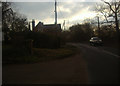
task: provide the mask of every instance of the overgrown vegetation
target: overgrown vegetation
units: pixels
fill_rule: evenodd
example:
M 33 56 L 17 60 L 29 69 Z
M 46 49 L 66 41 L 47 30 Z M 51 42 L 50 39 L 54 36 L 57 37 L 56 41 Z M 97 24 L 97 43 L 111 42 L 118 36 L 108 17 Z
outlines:
M 20 46 L 26 46 L 27 44 L 27 40 L 31 39 L 32 41 L 33 39 L 33 43 L 32 47 L 41 48 L 51 48 L 52 49 L 56 48 L 60 48 L 61 42 L 61 40 L 60 36 L 51 35 L 46 33 L 38 32 L 28 31 L 26 32 L 10 32 L 9 35 L 10 33 L 10 38 L 12 38 L 8 41 L 9 43 L 10 44 Z
M 22 63 L 33 63 L 37 62 L 48 61 L 58 59 L 67 58 L 67 57 L 75 54 L 76 52 L 76 48 L 73 46 L 67 45 L 68 46 L 63 46 L 63 47 L 58 49 L 54 49 L 38 48 L 33 48 L 33 55 L 31 55 L 23 48 L 24 49 L 20 48 L 19 49 L 11 46 L 3 46 L 3 58 L 2 60 L 3 64 L 7 64 Z
M 70 36 L 71 38 L 70 37 L 71 41 L 76 42 L 88 41 L 93 34 L 92 28 L 90 24 L 88 23 L 83 23 L 85 24 L 80 24 L 74 25 L 69 28 L 70 30 Z
M 29 32 L 26 34 L 26 38 L 24 39 L 31 39 L 35 42 L 33 42 L 33 47 L 40 48 L 50 48 L 51 49 L 60 48 L 61 43 L 60 45 L 61 41 L 61 40 L 59 36 L 49 34 L 45 33 L 37 32 Z

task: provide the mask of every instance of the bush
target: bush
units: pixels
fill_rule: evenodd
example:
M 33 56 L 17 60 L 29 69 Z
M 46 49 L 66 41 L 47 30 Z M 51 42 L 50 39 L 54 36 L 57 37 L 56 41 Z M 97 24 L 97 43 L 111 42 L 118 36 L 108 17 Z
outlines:
M 45 33 L 39 32 L 35 32 L 30 31 L 26 32 L 10 32 L 10 36 L 11 40 L 10 41 L 14 48 L 15 47 L 22 48 L 20 47 L 25 48 L 27 48 L 28 44 L 29 45 L 27 41 L 28 39 L 33 40 L 33 47 L 40 48 L 50 48 L 51 49 L 60 48 L 61 43 L 61 39 L 60 36 L 59 36 L 52 34 Z
M 50 34 L 38 32 L 31 32 L 27 34 L 26 39 L 30 39 L 35 40 L 33 42 L 33 46 L 37 48 L 51 48 L 55 49 L 56 48 L 60 48 L 60 41 L 61 43 L 60 39 L 61 40 L 59 36 L 55 36 Z
M 14 47 L 10 45 L 3 45 L 3 50 L 1 51 L 3 51 L 2 55 L 3 57 L 3 61 L 8 60 L 12 58 L 13 59 L 14 57 L 14 59 L 28 55 L 29 55 L 29 54 L 25 48 L 21 47 Z

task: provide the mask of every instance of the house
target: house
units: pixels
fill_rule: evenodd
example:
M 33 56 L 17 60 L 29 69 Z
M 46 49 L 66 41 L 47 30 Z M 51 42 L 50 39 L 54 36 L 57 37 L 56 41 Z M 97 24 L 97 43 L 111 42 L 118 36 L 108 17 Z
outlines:
M 41 22 L 39 22 L 34 28 L 33 26 L 33 31 L 36 32 L 40 32 L 38 31 L 43 32 L 47 32 L 52 33 L 57 32 L 55 33 L 60 32 L 62 31 L 61 26 L 61 24 L 44 24 Z

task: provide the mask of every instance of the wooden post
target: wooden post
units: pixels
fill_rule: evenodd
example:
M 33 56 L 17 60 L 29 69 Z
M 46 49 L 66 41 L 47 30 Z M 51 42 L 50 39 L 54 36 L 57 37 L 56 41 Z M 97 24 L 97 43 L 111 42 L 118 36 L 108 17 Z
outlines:
M 33 40 L 32 39 L 28 39 L 27 42 L 27 48 L 30 54 L 32 55 L 33 53 Z

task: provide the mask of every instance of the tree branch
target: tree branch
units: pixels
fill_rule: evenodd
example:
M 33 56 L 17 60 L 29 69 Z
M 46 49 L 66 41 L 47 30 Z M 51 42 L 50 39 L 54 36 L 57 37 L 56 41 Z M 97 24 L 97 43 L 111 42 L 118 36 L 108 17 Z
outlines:
M 115 12 L 112 8 L 111 4 L 108 2 L 104 1 L 105 4 L 106 2 L 107 6 L 108 4 L 110 8 L 113 12 L 114 14 Z
M 117 8 L 116 9 L 118 13 L 120 10 L 119 11 L 120 5 L 120 1 L 117 3 L 119 3 Z

